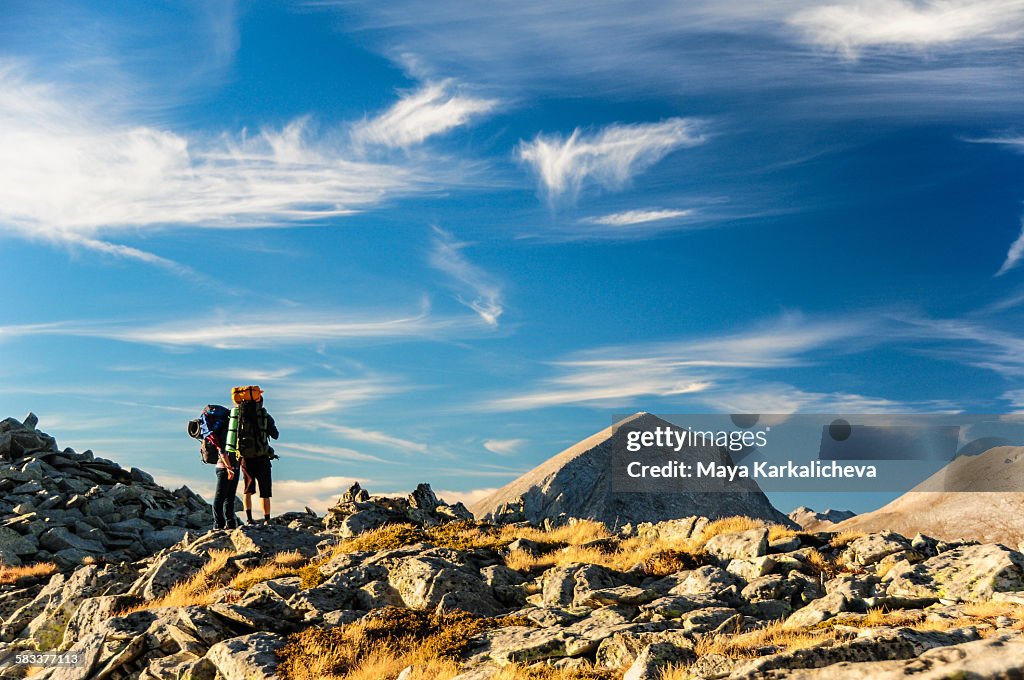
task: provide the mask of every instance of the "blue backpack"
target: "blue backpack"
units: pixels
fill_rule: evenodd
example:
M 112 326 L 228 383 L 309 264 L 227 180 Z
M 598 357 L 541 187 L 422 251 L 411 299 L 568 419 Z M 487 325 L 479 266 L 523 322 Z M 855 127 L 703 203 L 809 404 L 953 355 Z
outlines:
M 200 417 L 200 433 L 203 439 L 205 439 L 212 434 L 220 448 L 224 447 L 230 419 L 230 410 L 223 406 L 219 405 L 208 405 L 204 410 Z
M 224 449 L 230 420 L 230 410 L 223 406 L 217 405 L 208 405 L 197 419 L 189 421 L 187 430 L 189 435 L 200 441 L 201 458 L 205 464 L 217 464 L 219 457 L 217 448 Z M 211 446 L 207 439 L 211 434 L 218 447 Z

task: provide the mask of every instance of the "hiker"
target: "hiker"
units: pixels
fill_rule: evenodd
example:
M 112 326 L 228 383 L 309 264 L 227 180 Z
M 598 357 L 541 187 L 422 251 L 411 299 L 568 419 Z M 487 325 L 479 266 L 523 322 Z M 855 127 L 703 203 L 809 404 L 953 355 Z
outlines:
M 198 418 L 188 422 L 188 433 L 200 442 L 201 459 L 205 463 L 215 465 L 217 481 L 213 505 L 216 529 L 234 529 L 237 525 L 234 507 L 239 471 L 238 458 L 226 452 L 226 440 L 229 424 L 230 410 L 220 405 L 207 405 Z
M 257 386 L 235 387 L 231 393 L 235 405 L 230 414 L 226 447 L 228 454 L 233 455 L 240 461 L 244 484 L 243 489 L 243 502 L 248 524 L 255 524 L 252 513 L 252 497 L 258 487 L 264 515 L 263 525 L 270 525 L 272 488 L 271 475 L 271 458 L 275 457 L 273 448 L 269 444 L 268 438 L 278 439 L 279 433 L 274 420 L 263 406 L 263 391 Z
M 214 516 L 217 529 L 233 529 L 237 527 L 237 518 L 235 512 L 236 495 L 240 471 L 237 457 L 228 453 L 225 448 L 218 446 L 217 451 L 218 457 L 215 470 L 217 481 L 214 499 Z

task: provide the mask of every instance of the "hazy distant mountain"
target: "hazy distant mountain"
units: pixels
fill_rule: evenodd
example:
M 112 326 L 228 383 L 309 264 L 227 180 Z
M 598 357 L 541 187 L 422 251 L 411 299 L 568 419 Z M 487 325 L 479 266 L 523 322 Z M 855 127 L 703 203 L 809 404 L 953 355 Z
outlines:
M 888 529 L 908 536 L 921 533 L 946 540 L 971 539 L 986 542 L 1000 542 L 1014 547 L 1024 540 L 1024 467 L 1024 447 L 1001 446 L 993 448 L 977 456 L 960 456 L 910 491 L 877 510 L 848 519 L 835 526 L 834 530 L 878 531 Z
M 856 516 L 854 512 L 847 510 L 836 510 L 829 508 L 822 512 L 817 512 L 805 506 L 801 506 L 788 514 L 789 518 L 805 530 L 812 531 L 829 531 L 834 524 Z

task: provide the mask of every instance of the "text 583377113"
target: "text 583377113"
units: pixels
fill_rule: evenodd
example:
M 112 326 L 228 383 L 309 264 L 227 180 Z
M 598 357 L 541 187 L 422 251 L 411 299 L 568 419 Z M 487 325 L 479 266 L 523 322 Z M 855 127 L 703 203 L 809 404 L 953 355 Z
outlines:
M 49 653 L 27 652 L 14 655 L 14 661 L 16 665 L 26 665 L 46 667 L 59 666 L 63 666 L 74 667 L 79 665 L 83 659 L 77 653 L 65 654 Z

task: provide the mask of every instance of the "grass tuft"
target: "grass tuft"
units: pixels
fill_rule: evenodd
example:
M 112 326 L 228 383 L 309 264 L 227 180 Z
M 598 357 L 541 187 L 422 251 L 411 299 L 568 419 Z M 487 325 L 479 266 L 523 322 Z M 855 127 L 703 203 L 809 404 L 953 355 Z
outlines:
M 19 585 L 23 582 L 38 579 L 46 578 L 57 572 L 57 567 L 54 563 L 44 562 L 30 565 L 20 566 L 9 566 L 0 564 L 0 586 L 5 585 Z
M 191 577 L 174 585 L 168 593 L 154 600 L 145 602 L 117 613 L 116 616 L 122 616 L 138 611 L 156 609 L 167 607 L 204 606 L 214 602 L 216 591 L 223 586 L 224 579 L 223 572 L 228 560 L 237 553 L 230 549 L 210 551 L 208 561 Z
M 458 674 L 458 661 L 468 648 L 472 638 L 489 629 L 513 625 L 526 625 L 526 620 L 516 617 L 482 618 L 460 611 L 442 612 L 413 610 L 387 607 L 372 612 L 359 621 L 335 628 L 310 628 L 289 636 L 287 645 L 277 653 L 281 660 L 278 671 L 285 680 L 343 679 L 354 680 L 391 678 L 407 666 L 421 667 L 420 676 L 442 680 Z
M 840 549 L 845 547 L 854 541 L 865 536 L 865 532 L 851 530 L 847 530 L 838 533 L 833 536 L 830 542 L 830 547 L 834 549 Z

